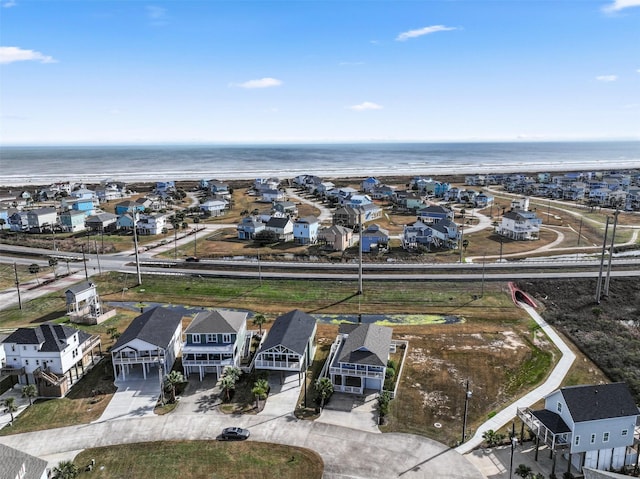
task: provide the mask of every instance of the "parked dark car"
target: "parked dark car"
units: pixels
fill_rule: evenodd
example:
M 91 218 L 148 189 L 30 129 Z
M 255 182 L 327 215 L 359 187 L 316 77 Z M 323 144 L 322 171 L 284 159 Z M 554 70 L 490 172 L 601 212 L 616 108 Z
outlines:
M 188 257 L 184 260 L 187 262 L 199 262 L 200 260 L 200 259 L 194 256 L 190 256 L 192 257 Z
M 224 428 L 219 438 L 222 440 L 245 440 L 249 438 L 250 434 L 249 430 L 237 427 Z

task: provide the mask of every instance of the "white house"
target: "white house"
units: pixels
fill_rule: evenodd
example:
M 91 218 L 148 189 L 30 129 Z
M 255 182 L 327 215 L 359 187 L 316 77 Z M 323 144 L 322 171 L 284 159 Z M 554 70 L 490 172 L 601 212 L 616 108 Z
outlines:
M 206 214 L 213 216 L 220 216 L 224 214 L 228 204 L 226 201 L 222 200 L 209 199 L 200 204 L 200 210 Z
M 540 226 L 542 222 L 535 213 L 517 209 L 505 213 L 502 217 L 501 222 L 497 228 L 497 234 L 516 240 L 534 240 L 539 238 Z
M 318 241 L 319 220 L 314 216 L 308 216 L 297 220 L 296 220 L 293 226 L 293 237 L 295 242 L 302 244 L 314 244 Z
M 139 234 L 144 235 L 155 235 L 162 234 L 167 227 L 167 215 L 160 213 L 152 213 L 150 214 L 140 214 L 136 223 L 136 227 Z
M 546 397 L 544 408 L 536 411 L 525 408 L 518 408 L 517 416 L 536 434 L 536 446 L 542 443 L 548 446 L 554 454 L 562 454 L 579 472 L 585 467 L 602 470 L 619 469 L 634 462 L 638 454 L 631 448 L 639 433 L 635 430 L 640 412 L 626 384 L 621 382 L 612 384 L 585 385 L 565 387 L 555 391 Z
M 160 368 L 160 373 L 165 374 L 170 371 L 181 348 L 182 324 L 182 315 L 170 309 L 160 307 L 156 307 L 136 317 L 129 326 L 121 335 L 111 350 L 114 373 L 115 377 L 121 376 L 123 380 L 134 371 L 140 369 L 145 380 L 153 368 Z M 158 378 L 157 374 L 151 376 Z
M 185 331 L 185 339 L 182 349 L 182 364 L 185 376 L 194 373 L 198 374 L 201 381 L 206 373 L 215 373 L 218 378 L 222 376 L 224 368 L 228 366 L 239 366 L 249 344 L 245 344 L 246 332 L 246 322 L 248 313 L 239 311 L 221 310 L 215 310 L 198 313 Z
M 28 211 L 27 214 L 28 229 L 32 231 L 36 230 L 41 231 L 48 227 L 52 227 L 58 223 L 58 218 L 56 208 L 52 207 L 44 207 Z
M 300 310 L 296 309 L 276 318 L 259 350 L 256 355 L 255 364 L 255 369 L 290 371 L 300 372 L 308 368 L 313 360 L 316 348 L 315 337 L 317 326 L 314 318 Z
M 266 230 L 271 231 L 275 233 L 279 241 L 284 241 L 284 242 L 293 240 L 293 222 L 287 217 L 276 217 L 272 217 L 266 222 L 265 227 Z
M 96 317 L 102 314 L 99 296 L 95 284 L 90 281 L 84 281 L 70 287 L 65 291 L 65 295 L 67 308 L 67 314 L 73 319 L 80 320 L 86 316 Z
M 384 387 L 385 374 L 391 346 L 392 328 L 370 324 L 364 324 L 342 323 L 339 328 L 338 336 L 332 348 L 335 352 L 329 371 L 334 390 L 347 393 L 363 394 L 367 388 L 380 393 Z
M 55 397 L 61 397 L 65 395 L 70 387 L 83 376 L 89 365 L 94 363 L 95 357 L 94 352 L 96 348 L 100 351 L 100 335 L 92 335 L 68 326 L 50 323 L 43 323 L 34 328 L 19 328 L 8 336 L 2 343 L 6 356 L 6 365 L 3 371 L 17 376 L 21 384 L 37 384 L 40 396 Z

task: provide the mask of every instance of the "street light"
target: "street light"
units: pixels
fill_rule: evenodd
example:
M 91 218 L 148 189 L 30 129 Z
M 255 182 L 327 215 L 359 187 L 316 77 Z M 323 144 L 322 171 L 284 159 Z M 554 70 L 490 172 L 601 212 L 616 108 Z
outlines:
M 466 436 L 466 427 L 468 407 L 468 402 L 472 395 L 472 391 L 470 391 L 469 386 L 469 380 L 466 380 L 465 390 L 466 388 L 465 397 L 464 414 L 463 418 L 463 422 L 462 437 L 461 444 L 465 442 Z
M 518 441 L 515 432 L 515 422 L 512 422 L 512 430 L 510 434 L 511 451 L 510 456 L 510 460 L 509 479 L 512 479 L 513 465 L 513 459 L 515 448 L 517 445 Z

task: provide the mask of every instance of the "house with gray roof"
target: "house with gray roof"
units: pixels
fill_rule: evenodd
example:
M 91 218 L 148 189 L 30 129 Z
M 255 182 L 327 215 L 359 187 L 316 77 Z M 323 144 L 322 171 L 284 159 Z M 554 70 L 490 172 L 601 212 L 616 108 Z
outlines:
M 638 453 L 631 447 L 640 440 L 640 430 L 638 426 L 640 411 L 626 383 L 613 383 L 611 384 L 584 385 L 564 387 L 549 394 L 545 399 L 544 409 L 534 410 L 527 408 L 518 408 L 517 415 L 536 436 L 536 450 L 541 442 L 550 448 L 553 455 L 562 454 L 579 473 L 583 467 L 604 470 L 618 469 L 635 462 Z
M 385 374 L 391 348 L 392 338 L 392 329 L 374 324 L 362 324 L 344 323 L 340 325 L 338 336 L 332 348 L 335 352 L 329 371 L 332 383 L 335 391 L 358 394 L 363 394 L 367 389 L 381 392 L 384 387 Z
M 260 348 L 256 356 L 255 369 L 300 372 L 305 370 L 312 363 L 315 351 L 316 320 L 308 314 L 300 310 L 296 309 L 276 318 Z
M 141 371 L 144 378 L 154 369 L 160 368 L 160 374 L 167 374 L 171 369 L 182 346 L 182 315 L 170 309 L 161 307 L 155 307 L 136 317 L 129 326 L 121 335 L 111 350 L 114 373 L 115 378 L 121 377 L 124 381 L 133 372 Z M 151 377 L 157 379 L 157 373 Z
M 1 477 L 9 479 L 48 479 L 47 461 L 23 452 L 3 444 L 0 444 L 0 463 L 2 466 Z
M 192 374 L 198 374 L 201 381 L 207 373 L 213 373 L 221 377 L 225 367 L 239 367 L 242 358 L 245 354 L 247 332 L 246 328 L 247 312 L 218 309 L 217 310 L 201 312 L 197 314 L 185 331 L 185 340 L 182 347 L 182 362 L 185 378 Z
M 101 351 L 99 335 L 91 335 L 83 331 L 64 325 L 45 322 L 33 328 L 19 328 L 5 338 L 2 344 L 6 357 L 6 364 L 2 369 L 3 373 L 17 376 L 20 384 L 35 384 L 38 388 L 38 395 L 46 397 L 61 397 L 65 395 L 71 386 L 81 378 L 95 362 Z

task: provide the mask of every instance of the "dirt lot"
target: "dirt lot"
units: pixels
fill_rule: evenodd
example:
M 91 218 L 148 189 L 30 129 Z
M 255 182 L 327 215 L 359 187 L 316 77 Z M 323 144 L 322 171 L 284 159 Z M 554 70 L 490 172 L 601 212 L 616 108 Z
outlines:
M 541 306 L 542 316 L 567 336 L 599 366 L 612 381 L 626 381 L 640 403 L 640 281 L 636 278 L 611 278 L 609 296 L 602 296 L 600 304 L 596 304 L 595 299 L 597 280 L 552 280 L 519 282 L 519 286 L 534 298 Z

